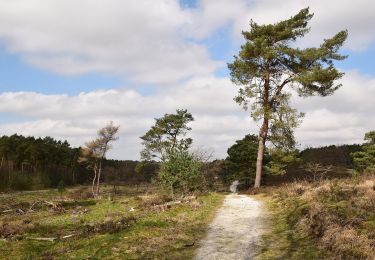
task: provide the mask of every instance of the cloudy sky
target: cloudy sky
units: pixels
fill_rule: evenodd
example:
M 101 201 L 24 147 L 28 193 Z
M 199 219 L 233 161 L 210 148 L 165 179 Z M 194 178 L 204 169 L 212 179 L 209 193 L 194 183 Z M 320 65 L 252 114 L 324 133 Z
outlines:
M 349 38 L 341 53 L 350 55 L 348 59 L 336 65 L 347 74 L 342 80 L 343 87 L 332 96 L 324 98 L 293 99 L 294 106 L 306 114 L 303 124 L 296 133 L 300 147 L 347 143 L 359 143 L 366 131 L 375 129 L 375 20 L 373 16 L 375 0 L 333 0 L 327 1 L 315 0 L 179 0 L 0 0 L 0 134 L 10 135 L 14 133 L 37 136 L 50 136 L 60 139 L 66 139 L 75 147 L 95 136 L 96 130 L 111 120 L 121 125 L 119 140 L 110 154 L 111 159 L 137 159 L 142 148 L 139 137 L 149 129 L 155 118 L 167 113 L 172 113 L 178 108 L 186 108 L 193 113 L 195 120 L 191 125 L 194 145 L 214 151 L 216 158 L 225 157 L 226 149 L 237 139 L 241 138 L 247 133 L 256 133 L 257 124 L 251 121 L 247 112 L 243 110 L 232 100 L 238 88 L 230 82 L 226 65 L 238 51 L 242 42 L 241 30 L 247 30 L 250 19 L 263 23 L 271 23 L 289 17 L 308 5 L 315 14 L 311 22 L 311 33 L 297 44 L 301 46 L 313 46 L 342 29 L 349 29 Z

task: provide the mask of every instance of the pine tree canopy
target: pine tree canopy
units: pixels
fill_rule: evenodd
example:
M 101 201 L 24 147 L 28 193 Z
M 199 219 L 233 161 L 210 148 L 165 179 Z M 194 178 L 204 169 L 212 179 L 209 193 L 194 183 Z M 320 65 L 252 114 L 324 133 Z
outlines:
M 347 57 L 338 53 L 339 49 L 343 44 L 346 39 L 348 34 L 346 30 L 341 31 L 329 39 L 325 39 L 319 47 L 302 49 L 297 47 L 291 47 L 291 45 L 296 39 L 304 36 L 309 30 L 307 26 L 308 22 L 314 15 L 309 13 L 309 8 L 304 8 L 296 15 L 287 20 L 281 21 L 275 24 L 259 25 L 251 20 L 250 25 L 250 31 L 246 31 L 242 32 L 246 42 L 241 48 L 239 55 L 234 57 L 234 62 L 228 65 L 231 72 L 231 77 L 234 83 L 241 85 L 246 85 L 246 87 L 241 89 L 236 101 L 246 106 L 246 102 L 245 97 L 259 97 L 259 86 L 265 83 L 266 75 L 269 72 L 270 97 L 269 102 L 270 107 L 272 107 L 280 95 L 283 88 L 288 84 L 295 87 L 300 96 L 304 96 L 319 95 L 323 96 L 330 95 L 342 85 L 334 85 L 335 80 L 340 79 L 344 74 L 335 68 L 333 62 L 336 60 L 342 60 Z
M 155 123 L 147 133 L 141 137 L 140 137 L 145 148 L 141 153 L 141 157 L 146 160 L 150 160 L 156 157 L 160 159 L 164 156 L 171 151 L 176 149 L 181 150 L 185 150 L 189 148 L 192 143 L 192 138 L 184 138 L 191 129 L 187 124 L 195 120 L 192 115 L 185 109 L 177 109 L 175 114 L 165 114 L 163 117 L 155 119 Z

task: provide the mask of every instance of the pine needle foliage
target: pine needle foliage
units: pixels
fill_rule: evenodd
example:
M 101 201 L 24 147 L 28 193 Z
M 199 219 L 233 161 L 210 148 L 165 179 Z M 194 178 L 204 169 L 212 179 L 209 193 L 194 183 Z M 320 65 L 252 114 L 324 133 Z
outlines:
M 238 93 L 234 100 L 246 110 L 251 110 L 251 116 L 256 121 L 262 121 L 259 133 L 259 145 L 257 162 L 255 187 L 259 187 L 261 178 L 266 141 L 270 141 L 277 143 L 276 147 L 284 144 L 288 149 L 292 150 L 294 144 L 293 129 L 299 125 L 302 115 L 289 106 L 290 92 L 295 91 L 299 96 L 306 97 L 317 95 L 326 96 L 333 94 L 342 85 L 336 82 L 345 74 L 336 69 L 333 62 L 345 59 L 345 55 L 338 53 L 349 33 L 345 30 L 339 32 L 331 38 L 323 40 L 319 47 L 311 47 L 305 48 L 295 47 L 295 41 L 299 38 L 304 37 L 309 31 L 308 23 L 314 15 L 306 8 L 301 10 L 295 15 L 288 19 L 272 24 L 261 25 L 253 21 L 250 22 L 250 30 L 242 32 L 245 42 L 241 47 L 238 55 L 234 56 L 234 61 L 228 64 L 232 81 L 240 87 Z

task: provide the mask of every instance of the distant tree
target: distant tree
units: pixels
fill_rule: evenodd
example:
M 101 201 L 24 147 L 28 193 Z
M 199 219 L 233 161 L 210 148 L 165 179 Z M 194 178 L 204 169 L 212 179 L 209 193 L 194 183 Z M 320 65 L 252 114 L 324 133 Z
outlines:
M 112 121 L 104 127 L 99 130 L 97 138 L 91 141 L 87 142 L 81 150 L 81 156 L 77 159 L 81 163 L 85 163 L 94 173 L 92 184 L 92 192 L 95 197 L 99 196 L 100 187 L 100 183 L 102 168 L 102 162 L 105 157 L 108 150 L 112 148 L 110 143 L 119 139 L 116 135 L 119 129 L 119 126 L 115 126 Z
M 360 151 L 352 153 L 352 155 L 355 167 L 358 171 L 363 172 L 375 172 L 375 131 L 371 131 L 367 133 L 366 132 L 364 139 L 366 142 L 362 146 L 362 151 Z
M 318 176 L 321 181 L 327 173 L 331 171 L 332 171 L 333 166 L 331 165 L 322 165 L 318 163 L 307 163 L 304 167 L 305 170 L 313 175 L 313 181 L 317 181 L 316 180 Z
M 192 129 L 187 125 L 194 120 L 193 116 L 185 110 L 181 109 L 178 109 L 175 114 L 165 114 L 162 118 L 155 119 L 155 123 L 147 133 L 141 137 L 144 148 L 141 154 L 141 158 L 145 160 L 150 160 L 153 158 L 157 158 L 162 159 L 168 155 L 171 151 L 178 150 L 187 150 L 190 146 L 192 142 L 192 138 L 185 138 L 187 132 Z
M 246 41 L 238 55 L 234 57 L 234 62 L 227 65 L 231 74 L 231 78 L 234 83 L 242 86 L 234 100 L 246 109 L 251 108 L 254 121 L 263 120 L 259 132 L 259 140 L 256 167 L 256 175 L 254 187 L 259 187 L 261 183 L 263 160 L 267 140 L 273 140 L 269 133 L 278 135 L 278 141 L 288 142 L 292 139 L 283 140 L 283 137 L 290 137 L 296 124 L 300 115 L 289 106 L 290 93 L 286 91 L 294 89 L 299 95 L 304 97 L 316 95 L 325 96 L 333 93 L 342 85 L 336 85 L 335 81 L 344 75 L 334 67 L 334 60 L 342 60 L 347 57 L 337 54 L 347 37 L 347 31 L 341 31 L 331 38 L 325 39 L 319 47 L 301 49 L 291 45 L 297 38 L 302 37 L 309 31 L 308 22 L 313 16 L 307 7 L 291 18 L 274 24 L 259 25 L 251 20 L 250 25 L 250 31 L 241 32 Z
M 235 141 L 235 144 L 228 148 L 227 152 L 228 156 L 225 160 L 225 164 L 229 175 L 231 175 L 226 178 L 241 180 L 249 179 L 254 180 L 255 172 L 255 164 L 257 157 L 258 144 L 258 140 L 257 136 L 253 135 L 246 135 L 243 139 Z
M 301 160 L 299 152 L 297 149 L 284 150 L 284 149 L 273 147 L 267 149 L 267 153 L 268 153 L 267 157 L 269 158 L 267 162 L 264 165 L 264 169 L 268 174 L 277 175 L 282 175 L 286 173 L 288 166 L 292 165 L 296 165 L 300 164 L 302 160 Z

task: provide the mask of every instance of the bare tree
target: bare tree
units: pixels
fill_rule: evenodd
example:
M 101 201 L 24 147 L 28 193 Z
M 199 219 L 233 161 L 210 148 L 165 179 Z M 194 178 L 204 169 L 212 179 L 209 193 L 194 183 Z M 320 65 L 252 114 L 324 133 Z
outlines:
M 78 160 L 81 163 L 86 163 L 89 169 L 92 169 L 94 173 L 92 184 L 92 192 L 95 197 L 99 196 L 100 186 L 100 181 L 102 170 L 102 162 L 108 150 L 112 148 L 110 142 L 114 141 L 119 139 L 116 135 L 119 129 L 119 126 L 115 126 L 112 121 L 98 131 L 98 136 L 93 140 L 85 143 L 85 147 L 81 148 L 81 155 Z
M 313 180 L 316 181 L 316 177 L 319 175 L 319 179 L 322 180 L 325 175 L 329 172 L 332 171 L 333 166 L 331 165 L 325 166 L 318 163 L 307 163 L 305 166 L 305 170 L 313 174 Z

